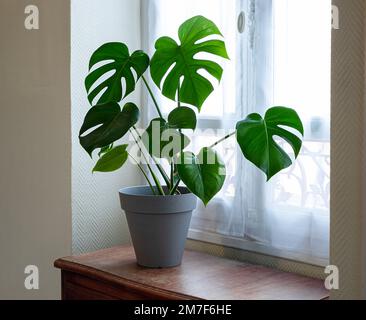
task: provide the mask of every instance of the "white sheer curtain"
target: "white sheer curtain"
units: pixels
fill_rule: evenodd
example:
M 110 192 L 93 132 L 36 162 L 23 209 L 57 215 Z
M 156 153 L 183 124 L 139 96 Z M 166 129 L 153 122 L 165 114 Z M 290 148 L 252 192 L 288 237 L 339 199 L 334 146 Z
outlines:
M 264 112 L 266 108 L 275 105 L 284 105 L 296 109 L 304 120 L 306 129 L 306 141 L 301 155 L 294 166 L 280 174 L 269 183 L 265 183 L 265 176 L 242 157 L 234 138 L 217 147 L 226 161 L 228 174 L 223 190 L 206 208 L 201 203 L 193 215 L 190 233 L 191 238 L 293 259 L 324 265 L 328 259 L 329 225 L 329 175 L 330 157 L 329 142 L 331 0 L 197 0 L 172 1 L 168 0 L 142 0 L 143 23 L 142 36 L 145 49 L 152 55 L 155 40 L 164 34 L 176 38 L 176 31 L 181 23 L 194 15 L 201 14 L 214 21 L 223 33 L 231 60 L 223 63 L 225 76 L 205 105 L 199 117 L 199 128 L 203 130 L 192 141 L 191 150 L 198 151 L 202 146 L 207 146 L 235 127 L 235 123 L 251 112 Z M 237 31 L 237 20 L 241 11 L 245 14 L 245 26 L 243 34 Z M 151 118 L 154 112 L 148 97 L 144 97 L 145 103 L 145 119 Z M 174 107 L 174 102 L 162 97 L 161 102 L 166 113 Z

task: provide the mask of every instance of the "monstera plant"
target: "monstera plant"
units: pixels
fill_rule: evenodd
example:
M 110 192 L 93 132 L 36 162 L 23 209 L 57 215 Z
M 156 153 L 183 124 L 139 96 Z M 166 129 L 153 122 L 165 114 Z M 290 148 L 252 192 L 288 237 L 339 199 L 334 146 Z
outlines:
M 303 141 L 286 127 L 294 129 L 303 135 L 303 125 L 295 110 L 284 107 L 275 107 L 268 110 L 264 117 L 258 114 L 251 114 L 237 123 L 236 130 L 213 145 L 202 149 L 198 155 L 183 150 L 189 145 L 189 139 L 183 135 L 182 130 L 186 129 L 195 130 L 197 121 L 196 113 L 200 111 L 206 100 L 214 90 L 214 84 L 198 71 L 205 70 L 220 82 L 224 69 L 215 61 L 194 58 L 198 53 L 209 53 L 223 59 L 229 58 L 222 36 L 217 26 L 211 21 L 202 16 L 196 16 L 183 23 L 178 32 L 179 42 L 169 37 L 160 37 L 155 44 L 155 52 L 152 58 L 142 51 L 136 51 L 130 54 L 128 47 L 122 43 L 106 43 L 95 51 L 90 60 L 90 72 L 85 81 L 89 102 L 93 106 L 87 114 L 80 132 L 80 143 L 90 156 L 94 150 L 99 149 L 100 158 L 93 171 L 108 172 L 121 168 L 128 158 L 128 145 L 112 146 L 115 142 L 130 132 L 135 135 L 137 141 L 148 141 L 149 156 L 153 159 L 166 156 L 173 169 L 167 174 L 157 160 L 155 166 L 167 186 L 168 194 L 175 194 L 179 192 L 177 187 L 181 181 L 206 204 L 221 190 L 225 179 L 225 165 L 213 147 L 231 136 L 236 135 L 237 141 L 244 156 L 266 174 L 269 179 L 292 164 L 290 156 L 279 146 L 274 137 L 279 137 L 289 143 L 297 158 Z M 150 94 L 158 115 L 150 124 L 142 136 L 138 132 L 135 127 L 139 119 L 141 109 L 129 101 L 121 108 L 119 103 L 135 90 L 137 82 L 141 79 Z M 149 71 L 155 84 L 164 96 L 176 102 L 177 106 L 165 119 L 145 75 Z M 152 189 L 158 196 L 166 194 L 152 165 L 148 164 L 147 172 L 139 166 Z M 171 138 L 175 135 L 180 136 L 182 141 L 181 148 L 173 148 L 167 156 L 161 152 L 171 139 L 162 140 L 161 134 L 165 132 Z M 152 127 L 155 122 L 160 126 L 160 136 L 153 136 Z M 153 150 L 155 140 L 160 146 L 160 150 Z M 102 81 L 99 80 L 112 71 L 114 73 Z M 87 136 L 82 134 L 94 128 Z M 148 178 L 150 172 L 153 182 Z M 210 164 L 206 159 L 213 159 Z M 217 36 L 216 40 L 209 36 Z
M 127 144 L 115 145 L 116 141 L 130 133 L 147 163 L 145 167 L 135 160 L 149 186 L 151 195 L 164 196 L 182 195 L 182 183 L 206 205 L 222 189 L 225 179 L 225 165 L 215 148 L 218 144 L 235 135 L 244 157 L 260 169 L 269 179 L 292 164 L 291 158 L 277 142 L 276 137 L 284 140 L 292 147 L 296 159 L 302 146 L 303 125 L 297 113 L 292 109 L 284 107 L 274 107 L 269 109 L 263 117 L 259 114 L 250 114 L 244 119 L 240 119 L 232 132 L 215 143 L 202 149 L 198 154 L 188 151 L 190 140 L 183 132 L 196 129 L 197 115 L 214 89 L 214 82 L 222 80 L 223 69 L 218 62 L 229 58 L 223 37 L 217 26 L 210 20 L 202 16 L 195 16 L 182 24 L 178 31 L 178 40 L 166 36 L 158 39 L 155 44 L 155 53 L 151 58 L 143 51 L 136 51 L 131 54 L 126 44 L 115 42 L 105 44 L 95 51 L 90 60 L 89 73 L 85 81 L 89 101 L 92 106 L 86 116 L 80 132 L 80 143 L 90 156 L 97 150 L 99 158 L 93 170 L 100 172 L 110 172 L 121 168 L 129 157 L 135 162 Z M 141 111 L 148 106 L 137 106 L 130 102 L 120 105 L 135 89 L 140 80 L 146 88 L 156 111 L 157 115 L 143 132 L 136 129 Z M 175 106 L 167 116 L 163 114 L 148 79 L 148 73 L 161 94 L 172 101 Z M 166 171 L 160 163 L 163 158 L 167 160 L 171 169 Z M 210 59 L 196 58 L 201 53 L 209 54 Z

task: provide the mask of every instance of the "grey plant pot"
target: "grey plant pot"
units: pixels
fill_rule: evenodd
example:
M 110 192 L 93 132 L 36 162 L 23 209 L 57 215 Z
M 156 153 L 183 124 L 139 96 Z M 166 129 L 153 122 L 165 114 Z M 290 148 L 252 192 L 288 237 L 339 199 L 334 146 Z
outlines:
M 181 264 L 183 254 L 191 218 L 192 212 L 196 207 L 197 203 L 197 198 L 185 188 L 180 188 L 181 195 L 167 196 L 154 196 L 148 186 L 139 186 L 120 189 L 120 195 L 121 207 L 125 211 L 130 232 L 138 264 L 145 267 L 154 268 L 164 268 L 177 266 Z

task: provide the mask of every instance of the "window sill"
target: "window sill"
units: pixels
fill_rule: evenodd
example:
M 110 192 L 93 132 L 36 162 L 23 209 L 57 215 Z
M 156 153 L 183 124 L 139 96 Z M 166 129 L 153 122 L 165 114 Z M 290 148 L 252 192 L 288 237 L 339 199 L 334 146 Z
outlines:
M 284 259 L 311 266 L 323 268 L 330 264 L 328 260 L 311 256 L 306 256 L 293 252 L 281 250 L 263 245 L 259 243 L 238 238 L 226 236 L 224 237 L 220 235 L 214 233 L 206 232 L 198 230 L 190 229 L 188 236 L 189 239 L 204 242 L 208 244 L 212 244 L 221 246 L 250 252 L 264 256 L 269 256 L 275 259 Z

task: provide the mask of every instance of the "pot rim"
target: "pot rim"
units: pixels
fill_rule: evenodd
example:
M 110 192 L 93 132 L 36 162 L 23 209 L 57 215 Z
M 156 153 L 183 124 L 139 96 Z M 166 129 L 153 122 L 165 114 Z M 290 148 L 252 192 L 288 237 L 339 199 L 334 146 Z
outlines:
M 136 194 L 131 191 L 135 189 L 146 188 L 150 189 L 150 186 L 146 185 L 136 185 L 138 186 L 133 186 L 121 188 L 119 191 L 120 194 L 125 196 L 144 197 L 144 198 L 148 197 L 155 198 L 159 198 L 159 197 L 167 199 L 168 198 L 179 198 L 185 196 L 190 196 L 194 195 L 188 188 L 183 186 L 178 189 L 181 190 L 186 191 L 186 192 L 182 194 L 168 195 L 163 195 L 143 194 Z M 167 186 L 163 186 L 164 189 Z
M 181 188 L 180 191 L 187 192 L 180 195 L 168 195 L 164 196 L 160 195 L 153 195 L 149 186 L 138 186 L 136 187 L 127 187 L 120 190 L 119 192 L 121 207 L 126 213 L 151 214 L 159 215 L 164 214 L 174 214 L 186 212 L 194 210 L 197 205 L 197 197 L 186 188 Z

